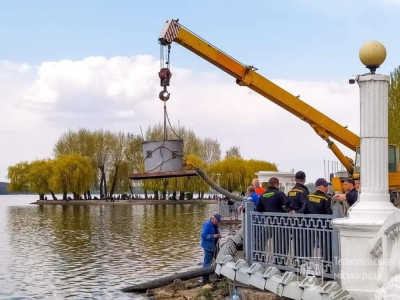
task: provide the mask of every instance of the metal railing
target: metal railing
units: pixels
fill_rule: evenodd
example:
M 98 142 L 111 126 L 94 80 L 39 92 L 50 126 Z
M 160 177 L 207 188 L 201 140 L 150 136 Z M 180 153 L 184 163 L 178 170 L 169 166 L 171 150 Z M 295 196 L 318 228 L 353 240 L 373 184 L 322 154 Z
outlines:
M 227 202 L 223 200 L 219 200 L 218 205 L 218 212 L 221 216 L 223 218 L 228 218 L 241 220 L 242 218 L 242 213 L 240 213 L 239 214 L 238 209 L 241 204 L 242 203 L 237 202 L 236 201 L 234 205 L 229 205 L 225 203 Z
M 243 223 L 244 227 L 244 248 L 246 260 L 249 265 L 258 262 L 268 267 L 273 266 L 279 269 L 299 273 L 306 275 L 311 274 L 325 278 L 338 279 L 339 269 L 338 263 L 339 253 L 338 231 L 332 226 L 332 219 L 343 217 L 340 210 L 340 206 L 336 204 L 333 207 L 333 215 L 305 214 L 273 213 L 261 213 L 254 211 L 254 204 L 250 202 L 245 202 L 245 214 Z

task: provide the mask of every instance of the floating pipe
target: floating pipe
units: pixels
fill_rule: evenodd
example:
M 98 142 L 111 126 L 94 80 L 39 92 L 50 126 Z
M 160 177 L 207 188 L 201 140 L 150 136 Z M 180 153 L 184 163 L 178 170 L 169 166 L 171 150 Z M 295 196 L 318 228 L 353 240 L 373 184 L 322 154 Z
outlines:
M 213 182 L 199 167 L 195 167 L 195 170 L 198 175 L 210 186 L 215 190 L 229 198 L 239 201 L 243 201 L 244 199 L 244 197 L 231 193 L 228 191 L 222 188 Z

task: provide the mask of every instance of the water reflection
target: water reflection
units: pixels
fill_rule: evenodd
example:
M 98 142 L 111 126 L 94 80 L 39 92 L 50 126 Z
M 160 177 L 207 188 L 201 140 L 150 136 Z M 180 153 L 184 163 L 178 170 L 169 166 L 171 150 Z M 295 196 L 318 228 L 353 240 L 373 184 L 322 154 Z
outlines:
M 6 268 L 5 272 L 0 272 L 2 287 L 0 294 L 5 299 L 24 299 L 31 297 L 38 299 L 53 299 L 76 298 L 81 299 L 106 298 L 130 299 L 140 297 L 136 295 L 122 294 L 120 288 L 136 283 L 172 273 L 183 268 L 194 266 L 201 261 L 202 251 L 199 245 L 199 234 L 202 224 L 212 211 L 214 205 L 178 205 L 154 205 L 133 206 L 129 205 L 79 206 L 33 206 L 8 207 L 7 216 L 8 250 L 2 250 L 7 254 L 0 259 L 1 264 Z

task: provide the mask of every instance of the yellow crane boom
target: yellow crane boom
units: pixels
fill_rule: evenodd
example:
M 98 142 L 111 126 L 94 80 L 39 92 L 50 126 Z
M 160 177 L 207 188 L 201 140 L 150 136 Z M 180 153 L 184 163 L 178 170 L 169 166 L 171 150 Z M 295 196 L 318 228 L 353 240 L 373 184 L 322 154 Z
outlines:
M 354 171 L 354 165 L 353 160 L 345 156 L 335 144 L 330 139 L 330 137 L 354 151 L 355 151 L 360 144 L 360 137 L 301 100 L 259 74 L 253 66 L 248 66 L 241 63 L 179 24 L 177 20 L 169 20 L 165 25 L 159 37 L 159 44 L 167 46 L 173 42 L 177 43 L 211 63 L 227 73 L 236 79 L 236 83 L 241 86 L 246 86 L 278 105 L 309 124 L 321 138 L 327 141 L 329 147 L 351 175 Z

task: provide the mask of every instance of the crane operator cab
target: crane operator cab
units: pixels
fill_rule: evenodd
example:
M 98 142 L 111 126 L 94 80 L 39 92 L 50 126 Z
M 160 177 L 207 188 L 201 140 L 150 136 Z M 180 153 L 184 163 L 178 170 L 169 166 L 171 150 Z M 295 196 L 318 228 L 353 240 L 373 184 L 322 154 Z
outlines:
M 389 145 L 388 154 L 389 187 L 390 193 L 390 199 L 392 203 L 398 202 L 400 198 L 400 149 L 394 145 Z M 343 192 L 343 180 L 347 177 L 349 177 L 349 175 L 346 176 L 345 172 L 339 172 L 331 178 L 333 187 L 335 192 L 339 193 Z M 356 158 L 354 166 L 354 172 L 353 176 L 352 176 L 354 180 L 362 180 L 360 175 L 361 171 L 361 160 L 360 147 L 357 147 L 356 154 Z M 362 192 L 362 185 L 360 189 Z

